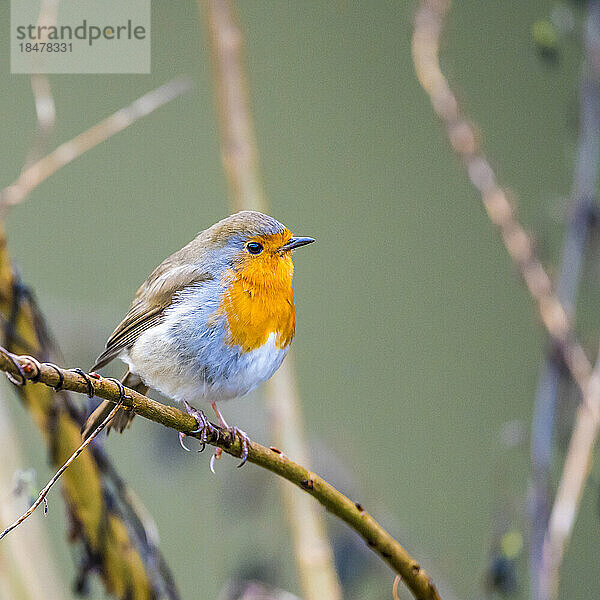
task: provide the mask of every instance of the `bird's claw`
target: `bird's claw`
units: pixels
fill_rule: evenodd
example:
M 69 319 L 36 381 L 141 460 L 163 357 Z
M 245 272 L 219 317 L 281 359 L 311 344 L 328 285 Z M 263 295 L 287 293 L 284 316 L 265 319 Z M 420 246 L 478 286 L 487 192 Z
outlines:
M 185 433 L 179 432 L 178 437 L 179 435 L 179 442 L 181 446 L 185 451 L 190 452 L 191 452 L 190 448 L 187 447 L 184 442 L 185 437 L 187 437 Z M 203 450 L 205 448 L 200 448 L 202 449 L 198 450 L 199 452 Z
M 209 466 L 210 469 L 213 474 L 216 474 L 214 466 L 214 463 L 215 459 L 220 459 L 222 455 L 222 449 L 220 448 L 216 448 L 214 453 L 213 454 L 210 459 Z
M 212 438 L 215 432 L 217 435 L 217 440 L 222 433 L 229 434 L 229 440 L 228 445 L 235 443 L 236 438 L 239 438 L 241 443 L 241 462 L 237 467 L 241 467 L 247 462 L 249 451 L 249 439 L 246 433 L 237 427 L 229 427 L 217 410 L 215 410 L 221 424 L 222 430 L 215 429 L 206 416 L 204 412 L 193 407 L 188 402 L 184 401 L 184 405 L 187 413 L 194 417 L 199 427 L 189 433 L 200 433 L 199 438 L 201 443 L 201 447 L 197 452 L 202 452 L 205 448 L 207 442 Z M 224 450 L 218 446 L 210 460 L 210 470 L 215 474 L 214 461 L 220 459 Z M 185 451 L 191 451 L 184 443 L 185 434 L 180 432 L 179 437 L 180 444 Z
M 234 427 L 228 428 L 227 431 L 231 436 L 232 443 L 235 442 L 236 437 L 239 437 L 241 445 L 241 456 L 240 454 L 241 461 L 237 468 L 242 467 L 247 462 L 249 451 L 249 439 L 247 434 L 242 430 L 235 426 Z
M 249 451 L 249 439 L 246 433 L 237 427 L 227 427 L 223 429 L 230 437 L 229 445 L 232 445 L 235 441 L 236 437 L 239 437 L 242 446 L 241 457 L 241 461 L 237 468 L 242 467 L 247 462 Z M 214 475 L 215 472 L 214 467 L 215 460 L 219 460 L 222 456 L 223 452 L 223 448 L 217 447 L 210 460 L 210 468 Z
M 184 401 L 184 405 L 187 413 L 195 419 L 198 425 L 197 429 L 191 431 L 191 433 L 200 433 L 200 438 L 201 446 L 198 452 L 201 452 L 205 449 L 209 433 L 212 433 L 214 429 L 212 425 L 208 420 L 204 412 L 193 407 L 188 402 Z M 184 438 L 188 436 L 180 431 L 179 436 L 180 444 L 185 451 L 192 451 L 184 444 Z

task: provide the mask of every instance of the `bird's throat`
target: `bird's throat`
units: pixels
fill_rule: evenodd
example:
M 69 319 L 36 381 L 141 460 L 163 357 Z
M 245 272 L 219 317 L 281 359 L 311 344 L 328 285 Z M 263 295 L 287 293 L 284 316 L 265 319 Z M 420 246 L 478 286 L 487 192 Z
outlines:
M 290 257 L 274 256 L 268 265 L 265 261 L 251 261 L 238 271 L 227 274 L 226 289 L 222 296 L 218 312 L 226 316 L 229 329 L 228 344 L 240 346 L 244 352 L 248 352 L 264 345 L 272 333 L 276 333 L 276 348 L 285 348 L 291 343 L 295 329 L 295 310 L 292 283 L 293 266 Z

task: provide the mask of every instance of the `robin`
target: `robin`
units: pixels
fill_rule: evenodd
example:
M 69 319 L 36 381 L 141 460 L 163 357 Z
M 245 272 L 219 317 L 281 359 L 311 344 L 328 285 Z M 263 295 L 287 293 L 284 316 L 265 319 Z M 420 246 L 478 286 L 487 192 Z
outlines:
M 127 363 L 128 370 L 122 379 L 122 384 L 144 394 L 152 387 L 170 398 L 184 403 L 188 411 L 202 424 L 206 418 L 191 405 L 212 405 L 221 426 L 242 438 L 244 461 L 247 455 L 247 437 L 238 428 L 229 428 L 217 405 L 220 401 L 243 396 L 271 377 L 280 366 L 290 347 L 295 331 L 295 309 L 292 282 L 293 271 L 292 250 L 314 242 L 313 238 L 292 236 L 289 230 L 274 218 L 256 211 L 242 211 L 225 218 L 199 234 L 187 245 L 163 261 L 139 288 L 128 312 L 107 341 L 104 352 L 97 358 L 93 370 L 98 370 L 117 357 Z M 104 400 L 88 418 L 82 430 L 83 438 L 89 437 L 115 406 Z M 108 426 L 122 432 L 134 417 L 133 411 L 119 409 Z

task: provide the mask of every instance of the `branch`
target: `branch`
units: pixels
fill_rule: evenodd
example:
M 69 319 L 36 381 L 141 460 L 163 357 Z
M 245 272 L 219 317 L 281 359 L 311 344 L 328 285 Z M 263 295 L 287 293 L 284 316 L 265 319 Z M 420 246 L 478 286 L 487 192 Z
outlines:
M 572 204 L 561 253 L 561 264 L 556 289 L 556 296 L 569 312 L 571 321 L 575 321 L 575 309 L 586 245 L 594 217 L 598 170 L 600 135 L 600 83 L 598 79 L 598 65 L 594 66 L 594 58 L 599 52 L 598 32 L 600 28 L 598 1 L 590 5 L 585 37 L 585 66 L 580 85 L 580 119 L 579 136 L 572 195 Z M 542 565 L 544 537 L 549 523 L 550 506 L 550 476 L 552 460 L 555 415 L 561 370 L 555 356 L 547 356 L 539 379 L 534 408 L 531 447 L 532 466 L 534 487 L 532 496 L 530 565 L 532 598 L 547 598 L 549 573 L 543 571 L 548 565 L 548 560 Z M 544 591 L 539 588 L 540 578 L 545 579 Z
M 55 129 L 56 115 L 56 110 L 55 103 L 48 76 L 44 74 L 32 74 L 31 79 L 31 86 L 34 99 L 37 121 L 35 136 L 34 141 L 25 161 L 24 169 L 41 158 L 45 151 Z
M 51 488 L 58 480 L 64 472 L 92 441 L 106 426 L 114 416 L 120 407 L 120 401 L 113 408 L 109 414 L 99 426 L 94 431 L 73 453 L 69 458 L 60 468 L 41 491 L 36 500 L 22 516 L 17 519 L 0 533 L 0 540 L 17 527 L 30 516 L 43 502 L 47 511 L 47 504 L 46 497 Z
M 70 543 L 78 543 L 75 589 L 84 590 L 91 572 L 98 573 L 108 595 L 123 599 L 131 597 L 179 598 L 172 576 L 151 534 L 150 522 L 140 507 L 133 505 L 129 491 L 99 447 L 94 447 L 91 452 L 83 453 L 62 478 L 62 488 L 69 521 Z M 53 342 L 45 321 L 35 302 L 31 290 L 25 286 L 13 270 L 0 220 L 0 322 L 6 347 L 17 353 L 35 354 L 45 360 L 60 360 L 60 352 Z M 20 399 L 29 416 L 42 435 L 47 447 L 48 459 L 53 466 L 59 467 L 81 443 L 80 429 L 84 419 L 72 395 L 67 392 L 55 393 L 47 387 L 29 385 L 18 389 Z
M 264 468 L 286 479 L 313 497 L 329 511 L 345 522 L 362 536 L 372 550 L 376 553 L 400 576 L 418 600 L 441 600 L 436 588 L 426 573 L 404 548 L 369 515 L 360 504 L 353 502 L 320 477 L 291 460 L 279 450 L 265 447 L 253 441 L 248 442 L 248 461 Z M 192 416 L 174 407 L 164 405 L 125 387 L 124 395 L 121 384 L 93 373 L 89 375 L 63 369 L 49 363 L 39 364 L 33 357 L 13 355 L 0 346 L 0 371 L 6 372 L 13 381 L 25 384 L 29 381 L 44 384 L 55 389 L 63 389 L 84 394 L 92 393 L 101 398 L 116 403 L 122 402 L 124 407 L 143 417 L 189 436 L 202 439 L 202 433 L 193 433 L 199 425 Z M 241 457 L 241 440 L 213 424 L 207 436 L 203 441 L 211 445 L 219 447 L 232 456 Z
M 0 547 L 0 598 L 16 598 L 22 600 L 48 600 L 48 598 L 60 598 L 64 596 L 64 589 L 69 586 L 58 570 L 55 559 L 54 546 L 50 544 L 45 523 L 40 520 L 30 523 L 28 532 L 24 535 L 14 536 Z M 22 471 L 25 460 L 21 446 L 23 435 L 22 428 L 13 423 L 8 405 L 0 401 L 0 446 L 2 450 L 2 459 L 0 463 L 0 522 L 7 522 L 14 513 L 28 505 L 31 497 L 31 490 L 36 478 L 34 469 Z M 7 395 L 6 388 L 2 389 L 3 400 Z
M 230 190 L 230 196 L 237 210 L 251 210 L 266 211 L 267 202 L 262 187 L 258 165 L 258 153 L 253 123 L 248 98 L 247 79 L 243 64 L 243 34 L 234 17 L 232 3 L 228 0 L 199 0 L 199 6 L 205 4 L 215 85 L 216 101 L 220 126 L 222 158 Z
M 37 123 L 34 141 L 25 161 L 25 167 L 38 160 L 44 153 L 56 126 L 56 107 L 48 75 L 32 73 L 31 78 L 31 85 L 36 111 Z M 45 27 L 48 32 L 52 26 L 56 26 L 56 21 L 58 5 L 58 0 L 41 0 L 37 23 L 37 27 Z M 41 57 L 35 53 L 34 62 L 36 67 Z M 48 36 L 43 35 L 41 41 L 48 42 Z
M 439 62 L 439 43 L 445 16 L 449 8 L 449 0 L 422 0 L 416 15 L 412 46 L 415 69 L 418 80 L 429 96 L 435 111 L 444 123 L 453 150 L 463 161 L 472 184 L 480 192 L 484 206 L 490 219 L 498 228 L 507 251 L 521 274 L 531 296 L 536 303 L 541 321 L 561 355 L 573 379 L 584 394 L 592 371 L 592 366 L 581 345 L 575 338 L 568 312 L 553 291 L 551 280 L 536 254 L 534 241 L 519 222 L 509 201 L 507 192 L 498 184 L 494 171 L 482 152 L 473 126 L 461 113 L 457 100 L 441 70 Z
M 61 168 L 74 160 L 90 149 L 96 146 L 148 114 L 189 90 L 192 82 L 187 77 L 176 77 L 167 83 L 144 95 L 69 141 L 59 146 L 51 153 L 23 170 L 17 180 L 0 192 L 0 211 L 5 211 L 8 206 L 20 203 L 41 183 Z
M 572 434 L 543 544 L 536 600 L 546 600 L 557 596 L 561 563 L 572 532 L 591 465 L 593 452 L 600 428 L 600 350 L 588 387 L 588 391 L 577 410 Z M 585 70 L 582 82 L 582 116 L 575 185 L 578 192 L 588 196 L 588 202 L 592 203 L 597 187 L 600 133 L 600 1 L 589 1 L 585 33 Z
M 222 157 L 230 192 L 230 197 L 236 210 L 259 210 L 267 213 L 268 202 L 262 185 L 259 167 L 258 150 L 250 105 L 243 53 L 244 35 L 235 17 L 233 3 L 229 0 L 199 0 L 199 5 L 204 4 L 209 33 L 216 101 L 220 125 Z M 291 527 L 296 562 L 301 586 L 305 600 L 318 600 L 325 597 L 329 600 L 341 600 L 342 592 L 335 568 L 333 552 L 326 534 L 324 522 L 315 505 L 287 485 L 282 490 L 283 500 Z M 308 452 L 303 423 L 302 408 L 293 367 L 293 354 L 290 355 L 266 386 L 266 398 L 276 444 L 287 447 L 303 464 L 308 464 Z
M 441 70 L 439 62 L 439 47 L 442 28 L 449 5 L 449 0 L 422 0 L 416 15 L 413 42 L 413 58 L 418 79 L 430 98 L 435 111 L 444 123 L 453 149 L 465 164 L 471 181 L 480 193 L 489 218 L 499 229 L 506 248 L 520 272 L 530 294 L 536 303 L 541 320 L 582 396 L 562 475 L 544 543 L 539 588 L 540 598 L 549 598 L 556 594 L 558 587 L 558 570 L 575 520 L 591 462 L 591 457 L 600 426 L 600 362 L 594 369 L 573 332 L 570 306 L 565 307 L 560 297 L 553 291 L 550 278 L 535 253 L 533 240 L 518 221 L 505 191 L 498 185 L 494 171 L 482 152 L 473 127 L 460 112 L 458 103 Z M 577 176 L 580 186 L 579 193 L 588 188 L 594 194 L 597 163 L 597 136 L 592 135 L 589 148 L 582 150 L 596 155 L 591 157 L 592 165 L 584 165 L 582 161 L 590 159 L 580 155 Z M 594 0 L 590 17 L 594 17 L 595 25 L 588 21 L 588 59 L 596 72 L 595 78 L 598 83 L 600 4 Z M 576 284 L 577 273 L 569 273 L 562 285 L 566 298 Z M 580 234 L 572 240 L 574 244 L 583 244 Z
M 542 551 L 542 562 L 539 575 L 537 600 L 545 600 L 557 597 L 560 568 L 568 542 L 570 539 L 579 508 L 585 485 L 591 469 L 593 451 L 600 427 L 600 360 L 598 360 L 589 383 L 589 392 L 576 412 L 575 422 L 556 495 L 550 516 Z

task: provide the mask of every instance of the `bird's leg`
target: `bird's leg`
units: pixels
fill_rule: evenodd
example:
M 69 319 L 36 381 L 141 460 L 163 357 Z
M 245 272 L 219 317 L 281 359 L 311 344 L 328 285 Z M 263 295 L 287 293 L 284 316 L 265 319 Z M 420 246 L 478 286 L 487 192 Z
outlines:
M 224 429 L 228 429 L 229 427 L 222 414 L 216 404 L 216 402 L 212 402 L 212 407 L 216 415 L 220 425 Z M 214 453 L 210 460 L 210 468 L 213 473 L 215 473 L 214 467 L 214 463 L 215 459 L 219 460 L 222 456 L 223 451 L 221 447 L 216 447 Z
M 234 441 L 235 437 L 239 437 L 241 442 L 242 447 L 241 458 L 242 460 L 238 467 L 242 466 L 246 463 L 248 456 L 248 446 L 249 440 L 247 434 L 237 427 L 230 427 L 225 420 L 221 412 L 214 401 L 212 407 L 219 422 L 220 426 L 230 434 Z M 221 458 L 223 452 L 222 448 L 217 447 L 211 459 L 210 464 L 210 469 L 214 472 L 214 460 Z
M 191 406 L 188 402 L 184 401 L 184 405 L 187 413 L 195 418 L 198 425 L 198 429 L 192 431 L 192 433 L 199 433 L 201 434 L 200 438 L 201 446 L 198 452 L 202 452 L 205 448 L 208 437 L 208 433 L 214 430 L 213 426 L 211 425 L 203 411 L 197 409 Z M 179 441 L 183 449 L 189 452 L 190 450 L 184 443 L 184 439 L 187 435 L 179 431 Z

